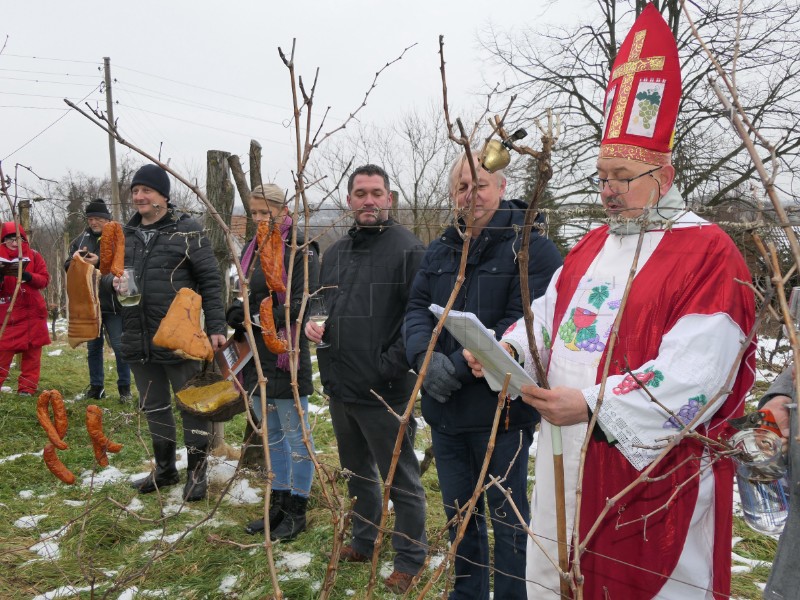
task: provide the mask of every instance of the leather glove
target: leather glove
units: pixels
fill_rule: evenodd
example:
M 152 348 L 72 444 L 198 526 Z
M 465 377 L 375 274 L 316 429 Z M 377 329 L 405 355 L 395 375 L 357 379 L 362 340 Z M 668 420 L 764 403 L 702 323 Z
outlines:
M 228 324 L 235 329 L 239 328 L 243 329 L 244 317 L 244 311 L 242 301 L 236 299 L 229 307 L 226 313 L 226 320 Z
M 445 403 L 449 401 L 451 394 L 461 388 L 461 384 L 455 376 L 455 367 L 450 359 L 442 353 L 438 352 L 434 352 L 431 356 L 426 376 L 423 382 L 423 387 L 430 396 L 441 403 Z

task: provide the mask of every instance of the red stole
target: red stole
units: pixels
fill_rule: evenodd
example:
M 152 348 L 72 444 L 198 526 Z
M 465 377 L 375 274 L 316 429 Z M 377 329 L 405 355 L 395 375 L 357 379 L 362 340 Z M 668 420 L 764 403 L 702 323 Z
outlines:
M 734 242 L 715 225 L 668 230 L 650 258 L 635 276 L 620 325 L 619 338 L 611 358 L 609 375 L 621 374 L 627 361 L 632 370 L 657 357 L 662 337 L 684 316 L 691 314 L 708 315 L 725 312 L 748 334 L 754 323 L 755 309 L 752 291 L 734 280 L 750 281 L 750 274 Z M 684 439 L 649 476 L 659 480 L 640 484 L 619 501 L 599 526 L 581 559 L 585 599 L 654 597 L 673 571 L 682 551 L 698 492 L 698 459 L 683 463 L 688 457 L 702 457 L 703 447 L 699 441 Z M 606 499 L 613 497 L 640 474 L 612 444 L 592 438 L 588 450 L 582 485 L 580 536 L 582 541 L 604 507 Z M 715 489 L 715 534 L 713 556 L 713 584 L 715 598 L 727 598 L 730 590 L 733 466 L 730 460 L 719 461 L 713 465 Z M 552 331 L 557 331 L 580 280 L 609 237 L 607 225 L 589 232 L 567 257 L 556 287 L 558 292 Z M 755 343 L 751 344 L 741 365 L 730 395 L 702 433 L 715 438 L 727 418 L 743 414 L 743 399 L 754 381 Z M 602 356 L 595 383 L 600 382 L 608 350 Z M 618 523 L 633 521 L 655 511 L 648 519 L 617 528 Z M 660 510 L 680 484 L 684 485 L 666 509 Z

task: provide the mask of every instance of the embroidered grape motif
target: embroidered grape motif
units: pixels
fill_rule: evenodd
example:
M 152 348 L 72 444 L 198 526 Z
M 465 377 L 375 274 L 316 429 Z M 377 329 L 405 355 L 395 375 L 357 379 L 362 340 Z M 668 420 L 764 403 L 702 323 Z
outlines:
M 643 372 L 636 374 L 636 380 L 630 375 L 626 375 L 624 379 L 613 389 L 614 394 L 619 395 L 623 395 L 641 387 L 641 385 L 645 385 L 649 387 L 659 387 L 660 383 L 665 378 L 660 371 L 654 370 L 651 366 Z
M 638 100 L 639 115 L 642 119 L 642 122 L 645 129 L 650 129 L 651 121 L 656 117 L 661 98 L 657 92 L 641 92 L 636 95 L 636 99 Z

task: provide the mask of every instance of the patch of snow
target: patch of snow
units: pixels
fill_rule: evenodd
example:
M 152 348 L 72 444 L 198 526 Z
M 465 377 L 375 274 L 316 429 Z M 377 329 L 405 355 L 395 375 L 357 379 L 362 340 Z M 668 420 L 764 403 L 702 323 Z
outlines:
M 281 572 L 278 576 L 278 581 L 304 580 L 308 579 L 310 577 L 309 573 L 303 570 L 299 570 L 295 571 L 289 571 Z
M 2 392 L 9 393 L 13 391 L 11 387 L 6 385 L 2 385 L 4 386 L 0 387 L 0 392 Z M 10 365 L 9 370 L 11 367 Z
M 55 350 L 48 352 L 48 356 L 59 356 L 62 354 L 63 350 L 62 349 L 59 349 Z
M 57 560 L 60 558 L 60 547 L 54 540 L 44 540 L 35 544 L 28 549 L 33 552 L 34 552 L 44 559 Z
M 771 562 L 755 559 L 750 559 L 742 556 L 732 551 L 731 556 L 733 561 L 745 565 L 748 570 L 761 566 L 765 566 L 769 567 L 773 566 Z
M 218 591 L 226 596 L 231 594 L 239 580 L 239 576 L 232 575 L 228 575 L 222 579 Z
M 84 587 L 64 586 L 55 589 L 44 594 L 35 596 L 32 600 L 54 600 L 60 598 L 66 598 L 76 596 L 83 592 L 87 592 L 91 591 L 91 587 Z
M 22 457 L 26 456 L 30 456 L 41 457 L 44 451 L 39 451 L 37 452 L 30 452 L 12 455 L 5 457 L 0 458 L 0 464 L 14 461 Z
M 388 578 L 391 573 L 393 572 L 394 568 L 392 562 L 382 562 L 379 572 L 380 576 L 384 579 Z
M 427 424 L 423 417 L 416 417 L 417 426 L 418 430 L 424 430 L 427 426 Z
M 18 519 L 14 522 L 14 526 L 21 529 L 31 529 L 37 527 L 38 523 L 49 515 L 45 514 L 42 514 L 40 515 L 34 515 L 24 516 Z
M 312 381 L 317 380 L 320 378 L 320 373 L 318 372 L 316 372 L 312 374 Z
M 416 450 L 415 451 L 415 455 L 417 459 L 420 463 L 424 460 L 425 456 L 425 455 L 424 451 Z
M 134 600 L 135 598 L 148 597 L 164 598 L 169 597 L 169 593 L 165 590 L 141 590 L 135 586 L 124 590 L 116 600 Z
M 234 460 L 225 460 L 219 457 L 210 456 L 208 463 L 208 478 L 210 483 L 225 486 L 236 474 L 236 470 L 238 461 Z
M 134 497 L 126 507 L 126 509 L 132 512 L 138 512 L 144 509 L 144 504 L 138 497 Z
M 108 467 L 104 469 L 96 471 L 84 471 L 81 475 L 81 485 L 84 487 L 100 488 L 109 483 L 125 480 L 128 477 L 116 467 Z
M 168 535 L 164 535 L 164 531 L 161 529 L 154 529 L 146 532 L 141 535 L 138 540 L 139 543 L 146 543 L 156 541 L 162 541 L 170 544 L 175 542 L 179 539 L 181 539 L 184 535 L 189 536 L 193 533 L 191 532 L 188 533 L 184 531 Z
M 308 566 L 311 562 L 312 558 L 312 554 L 308 552 L 286 552 L 280 556 L 276 562 L 276 567 L 281 568 L 287 568 L 291 570 L 299 570 Z
M 753 584 L 763 592 L 764 591 L 766 587 L 766 583 L 756 582 Z
M 21 490 L 18 495 L 22 499 L 30 499 L 34 497 L 34 492 L 31 490 Z
M 428 566 L 429 570 L 434 571 L 440 566 L 445 557 L 445 554 L 437 554 L 432 556 L 429 562 Z
M 248 479 L 242 478 L 233 483 L 224 498 L 224 502 L 234 505 L 247 505 L 258 504 L 263 501 L 261 489 L 252 487 Z
M 308 405 L 308 414 L 319 414 L 328 411 L 328 406 L 326 405 L 320 406 L 310 403 Z
M 80 500 L 64 500 L 63 503 L 68 506 L 77 507 L 85 505 L 86 501 Z

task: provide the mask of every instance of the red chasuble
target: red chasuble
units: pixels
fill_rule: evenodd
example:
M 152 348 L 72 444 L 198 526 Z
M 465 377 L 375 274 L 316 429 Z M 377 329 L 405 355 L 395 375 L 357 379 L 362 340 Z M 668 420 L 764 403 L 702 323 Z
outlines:
M 620 325 L 619 338 L 610 360 L 609 375 L 621 374 L 626 363 L 634 370 L 657 357 L 662 338 L 683 316 L 726 313 L 747 335 L 753 327 L 755 315 L 753 292 L 738 281 L 750 282 L 750 274 L 734 242 L 714 224 L 668 230 L 653 254 L 634 279 Z M 684 439 L 651 473 L 652 482 L 640 484 L 619 501 L 604 518 L 581 558 L 581 570 L 585 577 L 584 597 L 588 599 L 645 599 L 656 595 L 673 571 L 681 554 L 698 493 L 699 460 L 704 448 L 699 441 Z M 579 536 L 582 542 L 607 502 L 640 475 L 614 445 L 600 440 L 601 434 L 590 441 L 583 478 Z M 730 590 L 732 506 L 734 466 L 728 458 L 713 463 L 715 495 L 715 536 L 712 550 L 714 598 L 727 598 Z M 608 238 L 607 225 L 588 233 L 567 257 L 559 280 L 553 331 L 557 330 L 580 279 Z M 718 436 L 726 419 L 743 414 L 744 398 L 754 381 L 755 341 L 746 352 L 729 395 L 707 426 L 698 430 L 712 439 Z M 596 372 L 599 384 L 607 355 L 607 349 Z M 653 512 L 646 520 L 638 520 Z

